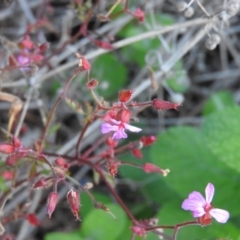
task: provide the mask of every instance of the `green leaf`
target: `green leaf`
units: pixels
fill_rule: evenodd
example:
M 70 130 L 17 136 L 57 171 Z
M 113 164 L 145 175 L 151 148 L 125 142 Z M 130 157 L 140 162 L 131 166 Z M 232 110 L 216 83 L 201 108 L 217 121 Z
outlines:
M 203 115 L 208 115 L 214 112 L 218 111 L 222 111 L 229 107 L 232 107 L 236 105 L 234 101 L 232 93 L 231 93 L 227 91 L 221 91 L 217 93 L 214 93 L 205 103 L 203 109 Z
M 125 214 L 120 206 L 113 204 L 112 204 L 107 205 L 107 206 L 117 219 L 115 221 L 113 218 L 110 214 L 102 210 L 99 210 L 95 209 L 90 212 L 85 219 L 82 224 L 80 231 L 81 235 L 85 238 L 87 238 L 93 240 L 104 240 L 102 239 L 111 240 L 116 240 L 122 233 L 127 226 L 126 227 L 127 221 L 127 219 Z
M 109 53 L 102 55 L 97 58 L 92 65 L 91 76 L 98 79 L 99 83 L 97 90 L 100 96 L 104 96 L 102 97 L 107 98 L 115 97 L 119 90 L 125 86 L 127 78 L 127 70 L 125 66 L 112 54 L 114 53 Z
M 188 127 L 179 127 L 175 128 L 172 128 L 159 136 L 158 140 L 152 148 L 152 157 L 155 164 L 163 168 L 169 168 L 171 171 L 165 179 L 165 180 L 169 187 L 176 191 L 182 199 L 186 198 L 193 191 L 198 191 L 203 193 L 206 186 L 209 182 L 214 184 L 216 191 L 213 203 L 216 207 L 228 210 L 232 216 L 240 214 L 240 208 L 237 208 L 240 198 L 240 191 L 235 190 L 239 188 L 240 176 L 235 171 L 228 168 L 209 148 L 209 144 L 206 140 L 206 132 L 201 133 L 199 130 Z M 216 144 L 217 138 L 212 140 L 212 144 Z M 231 149 L 234 151 L 240 152 L 240 149 Z M 222 126 L 222 131 L 226 127 Z M 209 136 L 209 142 L 211 137 Z
M 82 240 L 82 239 L 79 234 L 79 232 L 71 232 L 67 233 L 61 232 L 51 232 L 53 233 L 49 233 L 45 235 L 44 240 Z
M 226 111 L 217 112 L 207 117 L 202 126 L 202 130 L 205 138 L 204 141 L 206 145 L 215 155 L 219 160 L 223 161 L 226 165 L 239 172 L 240 172 L 240 107 L 235 107 L 231 108 L 224 110 Z M 234 178 L 234 174 L 228 181 L 232 180 L 231 185 L 232 189 L 235 185 L 234 184 L 238 178 Z M 225 179 L 228 177 L 223 175 Z

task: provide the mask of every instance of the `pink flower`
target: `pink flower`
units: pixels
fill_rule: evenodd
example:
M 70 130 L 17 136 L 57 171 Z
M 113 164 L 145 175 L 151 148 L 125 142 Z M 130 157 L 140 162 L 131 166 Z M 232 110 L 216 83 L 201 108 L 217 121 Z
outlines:
M 110 118 L 109 121 L 111 123 L 104 122 L 106 123 L 102 123 L 101 128 L 101 132 L 104 134 L 108 133 L 112 131 L 114 131 L 115 132 L 112 137 L 112 139 L 116 139 L 127 138 L 127 134 L 125 133 L 125 129 L 126 129 L 132 132 L 140 132 L 142 129 L 135 127 L 124 122 L 118 121 L 114 119 Z
M 229 217 L 229 212 L 225 210 L 214 208 L 211 204 L 211 202 L 213 198 L 215 189 L 214 190 L 214 185 L 210 183 L 206 186 L 205 193 L 206 197 L 205 200 L 201 193 L 195 191 L 189 194 L 188 198 L 183 201 L 182 205 L 182 209 L 191 211 L 193 215 L 193 217 L 198 218 L 200 224 L 205 225 L 211 223 L 211 217 L 215 218 L 219 223 L 226 223 Z

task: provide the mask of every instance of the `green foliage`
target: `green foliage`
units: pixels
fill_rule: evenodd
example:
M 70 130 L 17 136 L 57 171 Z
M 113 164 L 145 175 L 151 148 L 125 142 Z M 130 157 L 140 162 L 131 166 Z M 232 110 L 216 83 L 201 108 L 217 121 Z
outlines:
M 115 97 L 119 89 L 123 88 L 126 82 L 127 78 L 127 71 L 125 66 L 117 59 L 113 53 L 108 53 L 103 55 L 102 55 L 97 58 L 92 65 L 91 72 L 91 77 L 96 78 L 99 80 L 99 84 L 97 90 L 100 96 L 104 96 L 102 97 L 107 98 Z
M 208 115 L 214 112 L 218 111 L 222 111 L 229 107 L 232 107 L 236 105 L 234 101 L 233 96 L 230 92 L 226 91 L 219 91 L 221 92 L 214 93 L 205 103 L 203 109 L 203 115 Z
M 159 214 L 160 219 L 166 224 L 174 224 L 189 220 L 192 218 L 189 212 L 189 218 L 186 217 L 186 212 L 181 209 L 181 204 L 191 191 L 198 191 L 204 194 L 204 190 L 208 182 L 214 183 L 215 189 L 215 196 L 212 203 L 216 207 L 229 210 L 231 217 L 240 216 L 240 209 L 237 207 L 240 200 L 240 193 L 239 188 L 240 176 L 238 172 L 240 171 L 240 143 L 239 139 L 240 133 L 240 126 L 239 122 L 240 116 L 240 108 L 236 107 L 223 111 L 217 112 L 206 118 L 202 126 L 199 130 L 189 127 L 178 127 L 172 128 L 161 134 L 158 138 L 158 140 L 152 148 L 152 159 L 155 164 L 163 168 L 169 168 L 172 172 L 164 179 L 168 188 L 177 193 L 176 197 L 174 202 L 165 203 Z M 205 231 L 199 230 L 195 230 L 196 227 L 189 227 L 185 230 L 181 230 L 182 237 L 178 239 L 201 239 L 213 237 L 227 237 L 231 236 L 233 240 L 240 236 L 233 223 L 229 222 L 223 225 L 215 224 Z
M 79 232 L 71 232 L 67 233 L 63 232 L 54 232 L 46 234 L 45 238 L 43 239 L 46 240 L 84 240 L 80 237 Z
M 127 219 L 125 214 L 120 206 L 114 204 L 110 204 L 107 206 L 117 219 L 115 221 L 113 218 L 110 214 L 102 210 L 98 210 L 94 209 L 88 214 L 83 222 L 81 227 L 80 230 L 81 235 L 85 238 L 88 238 L 94 240 L 101 240 L 105 239 L 110 240 L 116 240 L 124 230 L 127 226 Z

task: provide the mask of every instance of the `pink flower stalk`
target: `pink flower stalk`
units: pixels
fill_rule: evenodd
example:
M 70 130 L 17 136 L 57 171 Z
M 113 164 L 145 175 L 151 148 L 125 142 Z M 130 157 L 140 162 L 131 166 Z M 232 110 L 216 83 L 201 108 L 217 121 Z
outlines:
M 205 193 L 206 196 L 205 200 L 204 198 L 200 192 L 195 191 L 189 194 L 188 198 L 183 201 L 182 205 L 182 209 L 191 211 L 193 215 L 193 217 L 198 218 L 200 224 L 205 225 L 211 223 L 211 217 L 215 218 L 219 223 L 226 223 L 229 217 L 229 212 L 225 210 L 214 208 L 211 204 L 214 194 L 215 188 L 214 190 L 214 185 L 210 183 L 206 186 Z
M 104 134 L 108 133 L 112 131 L 114 131 L 115 132 L 112 137 L 112 139 L 116 139 L 127 138 L 128 136 L 125 132 L 126 129 L 132 132 L 139 132 L 143 129 L 141 129 L 137 127 L 133 126 L 121 121 L 117 121 L 117 120 L 111 118 L 109 121 L 111 123 L 104 122 L 106 123 L 102 123 L 101 128 L 101 132 Z

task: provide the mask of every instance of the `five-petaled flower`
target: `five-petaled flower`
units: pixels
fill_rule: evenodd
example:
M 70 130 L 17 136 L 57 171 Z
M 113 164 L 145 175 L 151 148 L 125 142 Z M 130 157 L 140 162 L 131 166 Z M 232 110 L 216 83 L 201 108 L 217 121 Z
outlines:
M 183 201 L 182 205 L 182 209 L 191 211 L 193 215 L 193 217 L 198 218 L 198 222 L 202 225 L 206 225 L 211 223 L 211 217 L 215 218 L 219 223 L 226 223 L 229 217 L 229 212 L 225 210 L 214 208 L 211 204 L 214 194 L 215 188 L 214 190 L 214 185 L 210 183 L 206 186 L 205 193 L 206 197 L 205 200 L 201 193 L 195 191 L 189 194 L 188 198 Z
M 127 138 L 128 136 L 125 132 L 126 129 L 132 132 L 140 132 L 142 129 L 139 128 L 128 124 L 120 121 L 118 121 L 114 119 L 110 119 L 108 124 L 108 122 L 106 122 L 102 123 L 101 128 L 101 132 L 104 134 L 108 133 L 112 131 L 114 131 L 115 132 L 112 137 L 112 139 L 116 139 Z

